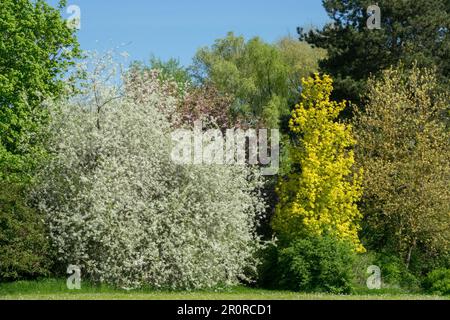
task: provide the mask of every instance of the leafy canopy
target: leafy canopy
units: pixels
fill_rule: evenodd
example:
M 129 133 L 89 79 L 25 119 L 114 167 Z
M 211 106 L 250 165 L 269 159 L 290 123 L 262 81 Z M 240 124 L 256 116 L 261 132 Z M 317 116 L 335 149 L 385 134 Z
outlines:
M 414 67 L 408 70 L 401 68 L 392 68 L 384 71 L 380 79 L 371 79 L 369 83 L 368 102 L 364 110 L 358 109 L 354 120 L 358 142 L 356 156 L 359 164 L 365 171 L 363 204 L 366 215 L 364 226 L 367 244 L 374 249 L 383 249 L 394 254 L 409 266 L 414 257 L 422 257 L 427 261 L 441 254 L 448 254 L 450 242 L 450 190 L 448 186 L 450 179 L 450 144 L 447 127 L 449 94 L 440 90 L 435 71 Z
M 283 40 L 278 44 L 269 44 L 256 37 L 247 41 L 241 36 L 237 37 L 231 32 L 225 38 L 216 40 L 214 46 L 202 48 L 197 52 L 192 70 L 195 78 L 202 83 L 211 82 L 222 94 L 230 94 L 236 98 L 231 110 L 236 114 L 244 116 L 249 125 L 263 125 L 267 127 L 276 128 L 280 127 L 280 118 L 290 115 L 289 105 L 292 104 L 298 94 L 300 76 L 307 76 L 311 72 L 316 71 L 315 57 L 320 56 L 320 51 L 312 49 L 306 44 L 299 44 L 294 40 L 287 38 Z
M 36 154 L 40 152 L 37 147 L 37 137 L 41 126 L 46 120 L 46 111 L 39 105 L 42 101 L 50 96 L 60 96 L 64 91 L 64 83 L 62 77 L 67 69 L 80 54 L 78 44 L 73 31 L 66 24 L 58 10 L 48 5 L 46 1 L 42 0 L 31 1 L 27 0 L 2 0 L 0 4 L 0 129 L 0 179 L 4 179 L 21 173 L 29 169 L 37 160 Z M 60 5 L 64 5 L 64 0 Z

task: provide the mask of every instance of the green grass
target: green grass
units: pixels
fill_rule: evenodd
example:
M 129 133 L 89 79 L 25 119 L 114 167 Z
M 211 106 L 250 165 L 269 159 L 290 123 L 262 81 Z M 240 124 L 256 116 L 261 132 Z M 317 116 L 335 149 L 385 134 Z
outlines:
M 53 300 L 103 300 L 107 299 L 122 300 L 236 300 L 376 300 L 381 299 L 385 300 L 448 299 L 444 297 L 428 295 L 404 294 L 390 290 L 374 291 L 362 291 L 362 294 L 350 295 L 312 294 L 256 289 L 241 286 L 231 288 L 216 290 L 192 291 L 158 291 L 146 289 L 128 291 L 121 289 L 117 289 L 107 286 L 94 286 L 83 282 L 81 290 L 67 290 L 65 280 L 47 279 L 39 281 L 22 281 L 0 284 L 0 299 Z

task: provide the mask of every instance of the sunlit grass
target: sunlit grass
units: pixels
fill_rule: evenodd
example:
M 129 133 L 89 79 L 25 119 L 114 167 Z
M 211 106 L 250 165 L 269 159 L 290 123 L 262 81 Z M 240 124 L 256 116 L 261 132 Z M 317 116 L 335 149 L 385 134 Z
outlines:
M 382 299 L 384 300 L 449 299 L 444 297 L 428 295 L 408 294 L 404 294 L 390 290 L 363 292 L 363 294 L 345 295 L 335 295 L 319 293 L 315 294 L 290 292 L 288 291 L 276 291 L 250 288 L 242 286 L 223 289 L 211 290 L 187 291 L 158 291 L 149 289 L 129 290 L 119 289 L 104 285 L 100 286 L 83 283 L 80 290 L 69 290 L 66 286 L 65 280 L 53 279 L 47 279 L 39 281 L 22 281 L 0 284 L 0 299 L 55 300 L 110 300 L 108 299 L 127 300 L 377 300 Z

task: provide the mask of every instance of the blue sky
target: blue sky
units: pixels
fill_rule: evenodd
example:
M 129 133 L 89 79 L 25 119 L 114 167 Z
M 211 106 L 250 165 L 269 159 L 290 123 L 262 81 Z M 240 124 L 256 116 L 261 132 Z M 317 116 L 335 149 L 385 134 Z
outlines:
M 328 19 L 321 0 L 221 0 L 158 0 L 68 0 L 68 5 L 77 5 L 81 10 L 81 28 L 78 32 L 78 38 L 83 49 L 90 50 L 105 50 L 124 45 L 119 51 L 128 51 L 131 60 L 138 60 L 147 61 L 151 54 L 166 60 L 171 57 L 179 59 L 182 64 L 188 65 L 197 49 L 202 46 L 211 45 L 215 39 L 225 36 L 228 31 L 233 31 L 237 34 L 247 37 L 258 36 L 269 42 L 275 41 L 282 36 L 289 34 L 296 36 L 296 26 L 322 26 Z M 50 4 L 55 5 L 58 0 L 47 0 Z M 63 11 L 63 16 L 67 18 L 71 15 Z

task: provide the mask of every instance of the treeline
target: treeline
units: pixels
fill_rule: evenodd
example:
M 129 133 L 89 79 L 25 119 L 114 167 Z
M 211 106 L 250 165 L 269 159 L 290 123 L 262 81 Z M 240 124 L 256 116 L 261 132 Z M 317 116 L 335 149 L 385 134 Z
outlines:
M 0 6 L 0 28 L 3 35 L 0 52 L 0 281 L 64 275 L 67 264 L 79 265 L 90 280 L 129 287 L 148 285 L 157 288 L 204 288 L 241 283 L 279 289 L 348 293 L 365 286 L 367 266 L 376 265 L 381 268 L 383 287 L 413 291 L 424 290 L 445 294 L 450 292 L 450 161 L 449 120 L 450 2 L 442 0 L 424 1 L 378 1 L 382 12 L 381 30 L 369 30 L 366 26 L 368 1 L 323 1 L 332 22 L 321 29 L 301 34 L 299 40 L 288 36 L 272 44 L 257 38 L 247 39 L 232 33 L 197 51 L 191 66 L 183 67 L 174 59 L 163 61 L 155 57 L 146 62 L 134 62 L 122 74 L 122 84 L 116 85 L 112 56 L 87 57 L 79 49 L 74 32 L 68 28 L 57 11 L 42 1 L 4 1 Z M 171 131 L 190 127 L 200 119 L 206 128 L 277 128 L 281 134 L 281 168 L 277 176 L 261 177 L 255 166 L 181 166 L 170 161 Z

